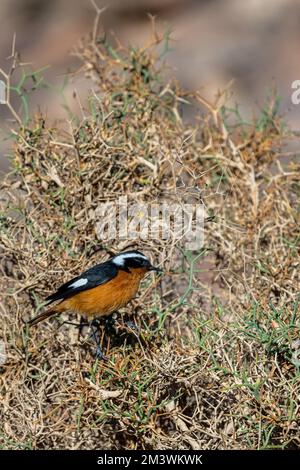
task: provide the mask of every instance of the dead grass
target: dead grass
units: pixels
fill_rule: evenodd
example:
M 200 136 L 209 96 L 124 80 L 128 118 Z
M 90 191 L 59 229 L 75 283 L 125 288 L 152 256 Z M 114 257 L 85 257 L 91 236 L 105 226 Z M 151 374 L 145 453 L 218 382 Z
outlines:
M 1 318 L 0 337 L 6 345 L 7 360 L 0 368 L 1 417 L 0 448 L 141 449 L 212 449 L 295 448 L 299 447 L 299 320 L 299 220 L 300 166 L 295 159 L 284 166 L 281 150 L 282 140 L 294 137 L 283 131 L 276 110 L 276 102 L 270 100 L 255 121 L 245 127 L 235 115 L 234 126 L 226 108 L 226 93 L 220 94 L 212 105 L 199 96 L 182 91 L 176 82 L 164 80 L 162 58 L 168 38 L 160 38 L 153 25 L 153 42 L 141 50 L 127 50 L 117 43 L 114 47 L 96 31 L 75 50 L 83 64 L 81 72 L 91 78 L 92 87 L 88 102 L 81 105 L 81 116 L 69 115 L 67 127 L 49 122 L 41 113 L 14 131 L 14 170 L 1 185 Z M 56 318 L 28 331 L 22 322 L 41 308 L 43 299 L 61 283 L 112 253 L 133 245 L 130 241 L 110 240 L 109 244 L 97 239 L 95 229 L 98 204 L 124 195 L 143 202 L 167 200 L 203 202 L 212 221 L 205 224 L 205 248 L 197 252 L 186 251 L 182 242 L 173 240 L 148 240 L 135 244 L 167 269 L 163 280 L 146 279 L 139 300 L 119 314 L 118 332 L 102 339 L 109 363 L 94 361 L 87 336 L 79 339 L 76 328 Z M 181 121 L 181 108 L 188 99 L 199 109 L 199 117 L 192 127 Z M 133 314 L 141 329 L 140 337 L 126 329 L 121 317 Z M 157 45 L 162 55 L 155 52 Z

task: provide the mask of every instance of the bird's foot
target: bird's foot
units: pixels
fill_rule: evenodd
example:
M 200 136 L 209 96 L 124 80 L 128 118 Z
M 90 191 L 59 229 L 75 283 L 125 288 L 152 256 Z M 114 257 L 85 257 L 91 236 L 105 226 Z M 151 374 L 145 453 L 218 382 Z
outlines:
M 95 357 L 97 359 L 103 361 L 108 361 L 108 359 L 104 354 L 100 345 L 98 345 L 96 350 Z
M 97 346 L 95 355 L 96 359 L 103 360 L 103 361 L 107 360 L 107 359 L 103 353 L 101 345 L 101 341 L 98 327 L 99 327 L 99 323 L 97 319 L 95 319 L 90 323 L 91 333 L 90 337 L 95 341 L 96 345 Z

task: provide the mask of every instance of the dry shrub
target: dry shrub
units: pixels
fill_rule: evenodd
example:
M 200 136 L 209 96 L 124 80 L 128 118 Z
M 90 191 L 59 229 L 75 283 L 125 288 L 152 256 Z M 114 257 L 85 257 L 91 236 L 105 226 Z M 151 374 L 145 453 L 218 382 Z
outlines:
M 41 112 L 14 132 L 13 171 L 1 184 L 1 338 L 5 343 L 7 358 L 0 368 L 1 416 L 0 442 L 3 448 L 166 449 L 294 448 L 299 446 L 299 363 L 296 355 L 299 344 L 299 163 L 293 157 L 288 165 L 283 164 L 282 141 L 293 137 L 283 130 L 271 99 L 258 118 L 247 126 L 229 119 L 225 92 L 218 95 L 214 104 L 207 103 L 200 95 L 184 92 L 175 80 L 164 78 L 163 55 L 168 38 L 160 38 L 154 28 L 154 40 L 143 49 L 129 50 L 117 43 L 113 47 L 95 28 L 93 34 L 78 46 L 75 53 L 83 61 L 81 71 L 91 80 L 91 90 L 79 116 L 70 115 L 64 124 L 49 122 Z M 88 336 L 79 339 L 76 326 L 63 324 L 62 319 L 52 319 L 29 331 L 23 322 L 41 309 L 43 299 L 61 283 L 111 254 L 133 246 L 139 248 L 165 267 L 166 273 L 161 279 L 147 278 L 138 300 L 119 314 L 116 330 L 102 337 L 108 362 L 94 361 Z M 205 242 L 202 250 L 187 251 L 183 240 L 161 239 L 137 241 L 113 239 L 106 241 L 97 238 L 95 229 L 99 204 L 124 196 L 145 203 L 166 201 L 202 203 L 206 206 Z M 180 116 L 190 100 L 199 117 L 189 126 Z M 133 315 L 140 329 L 140 335 L 127 329 L 121 318 Z

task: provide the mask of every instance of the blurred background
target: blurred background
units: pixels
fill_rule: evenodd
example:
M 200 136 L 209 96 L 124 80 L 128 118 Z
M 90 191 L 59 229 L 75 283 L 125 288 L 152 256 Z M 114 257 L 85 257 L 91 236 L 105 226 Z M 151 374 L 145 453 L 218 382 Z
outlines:
M 183 87 L 200 92 L 207 100 L 212 100 L 218 89 L 222 89 L 233 79 L 233 100 L 239 103 L 246 117 L 258 111 L 267 94 L 275 85 L 281 98 L 281 110 L 288 113 L 286 119 L 292 128 L 299 129 L 300 107 L 291 103 L 291 83 L 300 78 L 299 46 L 300 42 L 300 2 L 293 0 L 108 0 L 96 4 L 108 7 L 102 16 L 102 29 L 108 32 L 114 31 L 122 43 L 133 45 L 142 45 L 151 37 L 151 26 L 148 13 L 155 15 L 160 32 L 169 28 L 172 32 L 171 51 L 168 55 L 167 60 Z M 63 82 L 65 72 L 76 68 L 76 59 L 68 54 L 75 42 L 91 30 L 96 11 L 90 0 L 0 0 L 1 29 L 0 34 L 0 67 L 7 71 L 8 63 L 7 58 L 11 53 L 13 36 L 16 32 L 16 49 L 21 55 L 22 60 L 33 63 L 35 69 L 50 66 L 44 73 L 48 81 L 58 85 Z M 31 102 L 33 107 L 39 106 L 51 117 L 64 116 L 61 96 L 53 91 L 45 90 L 33 96 Z M 0 104 L 0 125 L 2 140 L 0 151 L 0 171 L 8 171 L 7 153 L 10 143 L 3 141 L 3 132 L 7 126 L 7 119 L 11 117 L 6 107 Z M 75 86 L 81 96 L 88 91 L 88 85 L 82 76 L 76 84 L 70 84 L 66 92 L 72 95 Z M 12 101 L 17 98 L 12 94 Z

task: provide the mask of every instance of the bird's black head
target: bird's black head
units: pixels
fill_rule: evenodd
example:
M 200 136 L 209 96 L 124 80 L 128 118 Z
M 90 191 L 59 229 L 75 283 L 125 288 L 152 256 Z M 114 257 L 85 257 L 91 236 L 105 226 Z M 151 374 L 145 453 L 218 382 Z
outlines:
M 124 270 L 128 272 L 132 269 L 140 268 L 145 269 L 145 272 L 152 271 L 161 272 L 162 270 L 152 265 L 149 259 L 142 253 L 138 251 L 126 251 L 128 252 L 123 252 L 113 257 L 111 260 L 119 269 Z

